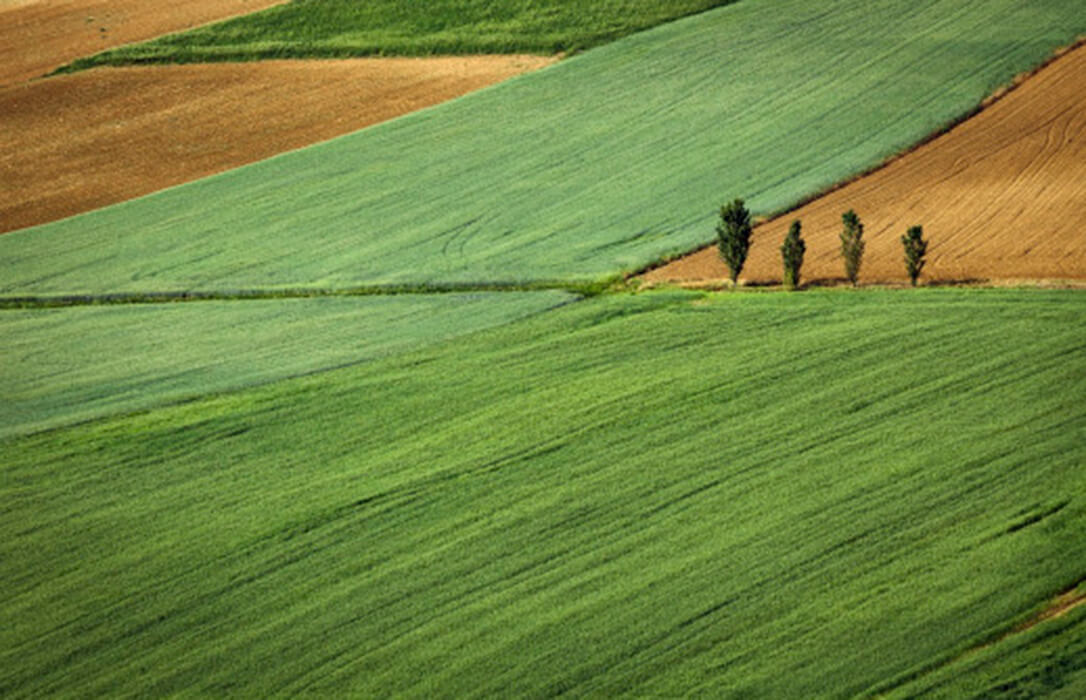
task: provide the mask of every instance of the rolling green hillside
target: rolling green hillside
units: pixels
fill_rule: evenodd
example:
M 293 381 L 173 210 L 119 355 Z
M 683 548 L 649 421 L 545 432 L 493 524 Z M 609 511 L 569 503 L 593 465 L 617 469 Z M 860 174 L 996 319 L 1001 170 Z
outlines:
M 327 143 L 108 209 L 0 237 L 0 257 L 7 262 L 0 293 L 17 294 L 347 286 L 363 284 L 597 279 L 641 266 L 711 239 L 715 210 L 722 200 L 743 195 L 757 212 L 776 211 L 879 161 L 971 109 L 989 92 L 1086 29 L 1080 0 L 1022 4 L 1013 0 L 903 2 L 844 0 L 827 5 L 796 0 L 745 0 L 598 48 L 549 68 L 443 106 Z
M 607 295 L 412 353 L 130 416 L 0 441 L 0 693 L 5 697 L 147 694 L 433 696 L 585 695 L 803 697 L 855 695 L 925 682 L 962 652 L 1008 631 L 1054 595 L 1086 579 L 1086 337 L 1086 297 L 1072 292 L 918 290 L 914 292 Z M 1058 626 L 1063 642 L 1045 647 L 1037 638 L 1000 642 L 977 660 L 998 657 L 1005 644 L 1031 645 L 1040 691 L 1082 681 L 1074 654 L 1086 641 L 1082 609 Z M 1019 673 L 1011 662 L 966 676 L 992 692 Z
M 709 239 L 719 202 L 741 195 L 760 213 L 780 209 L 922 138 L 1086 28 L 1080 0 L 743 1 L 586 52 L 543 71 L 355 135 L 64 222 L 0 236 L 0 295 L 122 295 L 209 291 L 224 299 L 186 303 L 49 308 L 50 299 L 0 302 L 0 698 L 109 696 L 470 696 L 951 697 L 1078 697 L 1086 687 L 1086 606 L 1024 632 L 1015 632 L 1059 593 L 1086 586 L 1086 299 L 1074 291 L 953 290 L 602 294 L 570 305 L 571 291 L 496 291 L 512 285 L 595 282 Z M 494 293 L 334 297 L 355 286 L 463 284 Z M 307 16 L 317 3 L 293 3 L 281 17 Z M 320 298 L 262 298 L 312 289 Z M 408 6 L 356 3 L 358 11 Z
M 494 0 L 366 0 L 310 0 L 286 4 L 217 24 L 110 51 L 80 60 L 63 71 L 101 65 L 253 60 L 272 58 L 349 57 L 353 56 L 518 53 L 552 54 L 586 49 L 683 16 L 731 3 L 736 0 Z
M 509 322 L 565 303 L 577 297 L 561 292 L 377 296 L 337 298 L 219 301 L 0 311 L 0 431 L 0 437 L 115 413 L 131 411 L 365 361 Z

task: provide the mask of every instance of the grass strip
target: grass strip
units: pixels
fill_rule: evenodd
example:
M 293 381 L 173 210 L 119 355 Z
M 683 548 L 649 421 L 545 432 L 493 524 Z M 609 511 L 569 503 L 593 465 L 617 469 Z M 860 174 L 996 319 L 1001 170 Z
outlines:
M 560 291 L 586 298 L 623 289 L 627 285 L 623 279 L 616 277 L 584 282 L 569 281 L 499 282 L 436 284 L 399 284 L 364 286 L 344 288 L 302 288 L 227 290 L 181 290 L 177 291 L 27 296 L 0 296 L 0 309 L 36 309 L 107 305 L 175 303 L 209 301 L 235 301 L 281 299 L 306 299 L 328 297 L 355 297 L 446 294 Z
M 430 0 L 424 4 L 407 0 L 372 0 L 362 3 L 351 0 L 312 0 L 290 3 L 220 23 L 108 51 L 73 62 L 55 72 L 71 72 L 95 66 L 279 59 L 534 53 L 547 55 L 578 52 L 681 17 L 735 2 L 731 0 L 510 0 L 497 3 L 486 0 Z

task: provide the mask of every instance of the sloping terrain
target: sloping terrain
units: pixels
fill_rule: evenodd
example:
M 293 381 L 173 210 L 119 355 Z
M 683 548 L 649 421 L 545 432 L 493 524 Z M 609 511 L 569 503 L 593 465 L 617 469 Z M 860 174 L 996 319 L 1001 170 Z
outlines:
M 1086 696 L 1086 607 L 1080 605 L 1045 621 L 969 653 L 929 673 L 910 679 L 886 694 L 886 698 L 942 698 L 955 699 L 965 697 L 1005 698 L 1027 698 L 1050 697 L 1054 699 L 1073 700 Z M 1086 585 L 1081 585 L 1069 595 L 1086 596 Z M 1056 599 L 1069 597 L 1065 594 Z
M 53 299 L 0 303 L 0 395 L 8 398 L 0 445 L 0 696 L 506 696 L 575 695 L 802 697 L 896 694 L 1041 696 L 1083 688 L 1086 607 L 1016 635 L 1024 622 L 1086 580 L 1085 297 L 1068 291 L 920 290 L 737 295 L 663 291 L 602 295 L 571 305 L 567 292 L 261 299 L 368 282 L 587 278 L 637 266 L 707 238 L 720 200 L 740 189 L 768 212 L 920 139 L 1084 28 L 1077 3 L 947 2 L 742 2 L 730 9 L 662 29 L 467 98 L 360 134 L 64 222 L 0 237 L 1 289 L 12 295 L 87 291 L 104 295 L 81 303 L 145 299 L 155 290 L 218 288 L 220 301 L 52 309 Z
M 528 53 L 550 55 L 584 50 L 675 19 L 731 3 L 736 0 L 491 0 L 366 0 L 321 0 L 317 2 L 295 2 L 214 25 L 103 53 L 76 62 L 65 70 L 100 65 L 259 60 L 279 58 L 335 58 L 380 55 L 443 55 Z
M 1051 0 L 1043 13 L 1009 0 L 962 3 L 943 0 L 879 5 L 850 0 L 827 9 L 799 1 L 747 0 L 616 42 L 466 99 L 157 195 L 0 238 L 0 254 L 11 263 L 1 291 L 26 294 L 374 284 L 593 279 L 635 269 L 706 240 L 720 198 L 744 193 L 757 211 L 775 211 L 886 158 L 975 106 L 984 96 L 1086 29 L 1078 1 Z M 722 42 L 720 36 L 744 36 L 743 42 Z
M 179 31 L 240 14 L 252 12 L 280 4 L 285 0 L 172 0 L 168 2 L 149 2 L 142 0 L 5 0 L 0 6 L 0 86 L 20 82 L 43 75 L 65 63 L 80 57 L 122 44 L 149 39 L 170 32 Z
M 11 309 L 0 311 L 0 382 L 0 438 L 168 404 L 367 361 L 510 322 L 564 304 L 577 297 L 558 291 L 292 299 L 215 300 L 188 303 L 136 304 L 47 309 Z
M 807 249 L 802 275 L 811 281 L 843 277 L 838 238 L 842 213 L 853 208 L 864 222 L 867 246 L 861 271 L 861 281 L 907 280 L 899 238 L 910 225 L 922 225 L 930 244 L 923 279 L 939 282 L 1018 279 L 1086 280 L 1086 89 L 1086 46 L 1082 46 L 1057 59 L 1001 99 L 947 133 L 877 171 L 789 213 L 757 227 L 742 279 L 754 282 L 778 282 L 781 277 L 780 245 L 792 220 L 801 219 Z M 714 246 L 644 274 L 648 282 L 725 280 L 729 275 Z
M 527 56 L 492 56 L 418 59 L 359 59 L 348 61 L 268 61 L 257 63 L 128 68 L 88 71 L 0 89 L 0 177 L 5 183 L 5 195 L 0 204 L 0 232 L 41 224 L 133 198 L 322 141 L 441 102 L 551 63 L 555 59 Z
M 925 290 L 746 295 L 641 294 L 600 296 L 516 324 L 375 362 L 139 414 L 0 441 L 0 686 L 5 699 L 54 695 L 423 696 L 632 695 L 642 697 L 847 697 L 898 687 L 910 677 L 923 689 L 927 672 L 1009 631 L 1046 601 L 1086 578 L 1086 473 L 1084 469 L 1086 297 L 1074 292 Z M 994 645 L 980 660 L 1000 660 L 974 674 L 932 677 L 930 684 L 978 682 L 974 695 L 995 698 L 1004 679 L 1042 672 L 1049 691 L 1077 678 L 1086 631 L 1081 608 L 1030 635 Z

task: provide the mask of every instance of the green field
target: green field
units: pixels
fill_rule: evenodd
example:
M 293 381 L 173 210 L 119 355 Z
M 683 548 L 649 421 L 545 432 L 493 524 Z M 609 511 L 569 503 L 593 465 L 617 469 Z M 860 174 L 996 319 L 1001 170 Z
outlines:
M 0 312 L 0 397 L 0 437 L 58 426 L 75 421 L 140 409 L 362 362 L 502 324 L 558 306 L 577 298 L 561 291 L 531 293 L 411 295 L 100 306 L 39 310 L 7 310 Z
M 760 214 L 780 210 L 920 140 L 1086 29 L 1080 0 L 742 1 L 579 54 L 539 72 L 357 134 L 66 221 L 0 237 L 0 698 L 109 696 L 519 696 L 1080 698 L 1086 695 L 1086 606 L 1021 632 L 1057 595 L 1086 585 L 1086 296 L 1075 291 L 949 289 L 707 293 L 667 290 L 631 294 L 607 280 L 710 239 L 719 203 L 740 195 Z M 157 44 L 166 52 L 259 58 L 266 51 L 417 51 L 535 41 L 541 50 L 576 49 L 718 2 L 582 3 L 447 3 L 303 2 Z M 436 32 L 421 32 L 416 9 L 425 6 Z
M 4 294 L 86 293 L 305 286 L 338 288 L 360 284 L 591 280 L 634 269 L 711 239 L 716 209 L 724 199 L 742 195 L 757 212 L 777 211 L 927 136 L 932 130 L 974 108 L 985 95 L 1086 29 L 1080 0 L 1049 0 L 1040 7 L 1007 0 L 963 3 L 944 0 L 917 2 L 843 0 L 830 6 L 800 1 L 746 0 L 596 48 L 545 70 L 357 134 L 104 210 L 0 237 L 0 257 L 8 263 L 0 287 Z
M 97 65 L 257 60 L 275 58 L 324 58 L 381 55 L 409 55 L 523 53 L 551 54 L 580 51 L 680 17 L 735 2 L 731 0 L 480 0 L 366 0 L 311 0 L 287 4 L 213 25 L 106 52 L 80 60 L 62 70 L 76 70 Z
M 1086 696 L 1086 606 L 1081 606 L 1064 617 L 1054 619 L 1010 639 L 973 654 L 966 654 L 959 660 L 901 686 L 887 696 L 893 698 L 941 698 L 988 697 L 1019 698 L 1050 697 L 1056 700 L 1078 700 Z M 1079 594 L 1086 597 L 1086 586 L 1079 586 Z
M 600 296 L 516 323 L 372 362 L 123 417 L 0 441 L 0 696 L 54 695 L 445 695 L 450 696 L 575 695 L 835 697 L 953 682 L 992 698 L 1003 684 L 1035 674 L 1035 691 L 1083 688 L 1084 609 L 1032 636 L 1012 638 L 946 669 L 963 651 L 1001 636 L 1056 594 L 1086 579 L 1086 296 L 1073 292 L 920 290 L 706 295 L 674 292 Z

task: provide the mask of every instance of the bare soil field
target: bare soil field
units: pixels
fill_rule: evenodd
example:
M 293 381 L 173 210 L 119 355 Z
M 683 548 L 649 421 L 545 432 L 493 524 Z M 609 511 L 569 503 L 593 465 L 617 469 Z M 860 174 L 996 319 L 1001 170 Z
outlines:
M 799 208 L 756 227 L 750 255 L 740 279 L 749 283 L 779 283 L 781 275 L 780 245 L 793 219 L 801 219 L 807 251 L 802 271 L 804 282 L 826 282 L 845 278 L 838 247 L 842 213 L 853 208 L 864 223 L 867 246 L 860 274 L 860 283 L 907 282 L 900 239 L 910 225 L 922 225 L 929 243 L 928 260 L 920 281 L 950 282 L 1040 280 L 1083 282 L 1086 278 L 1086 89 L 1086 45 L 1062 55 L 969 120 L 876 171 Z M 711 283 L 728 279 L 727 271 L 714 245 L 644 274 L 646 282 Z M 743 193 L 722 193 L 724 200 Z
M 0 0 L 0 85 L 6 85 L 41 76 L 77 58 L 120 45 L 148 39 L 281 4 L 285 0 L 172 0 L 168 2 L 149 2 L 145 0 Z
M 341 135 L 466 93 L 553 62 L 550 58 L 508 56 L 424 59 L 376 59 L 116 68 L 32 80 L 76 58 L 125 43 L 143 40 L 276 5 L 284 0 L 181 0 L 166 4 L 127 0 L 0 0 L 0 181 L 5 182 L 5 196 L 0 203 L 0 233 L 47 222 L 139 196 Z
M 485 56 L 481 57 L 368 59 L 325 61 L 272 61 L 255 63 L 167 66 L 99 69 L 0 88 L 0 181 L 5 182 L 5 196 L 0 203 L 0 233 L 43 223 L 135 197 L 338 136 L 449 99 L 553 62 L 554 58 L 527 56 Z

